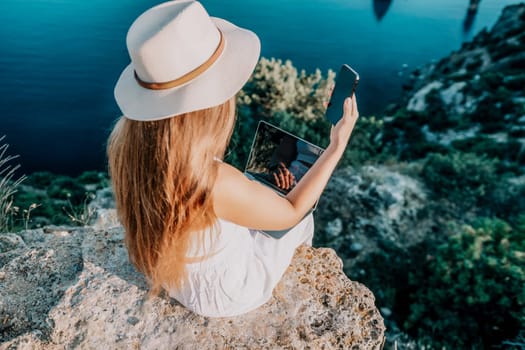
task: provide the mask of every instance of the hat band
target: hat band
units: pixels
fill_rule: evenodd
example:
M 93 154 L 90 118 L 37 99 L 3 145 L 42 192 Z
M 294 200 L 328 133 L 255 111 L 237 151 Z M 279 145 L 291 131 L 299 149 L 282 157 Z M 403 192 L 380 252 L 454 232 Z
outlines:
M 162 90 L 174 88 L 184 84 L 192 80 L 207 70 L 220 56 L 224 48 L 225 44 L 224 36 L 219 29 L 220 41 L 218 46 L 215 51 L 209 59 L 195 69 L 176 79 L 171 81 L 160 83 L 152 83 L 141 80 L 138 76 L 136 71 L 134 71 L 134 76 L 139 85 L 146 89 L 155 90 Z

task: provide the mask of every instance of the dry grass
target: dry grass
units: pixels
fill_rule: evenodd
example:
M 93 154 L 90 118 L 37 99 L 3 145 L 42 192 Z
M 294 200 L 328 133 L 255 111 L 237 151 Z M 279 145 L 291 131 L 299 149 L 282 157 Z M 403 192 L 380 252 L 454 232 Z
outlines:
M 8 232 L 13 226 L 14 217 L 17 215 L 19 208 L 13 205 L 13 197 L 16 192 L 19 185 L 25 180 L 26 176 L 16 177 L 16 172 L 20 167 L 19 163 L 15 165 L 11 164 L 14 159 L 18 158 L 18 155 L 9 155 L 7 152 L 9 145 L 4 142 L 5 135 L 0 137 L 0 216 L 0 232 Z

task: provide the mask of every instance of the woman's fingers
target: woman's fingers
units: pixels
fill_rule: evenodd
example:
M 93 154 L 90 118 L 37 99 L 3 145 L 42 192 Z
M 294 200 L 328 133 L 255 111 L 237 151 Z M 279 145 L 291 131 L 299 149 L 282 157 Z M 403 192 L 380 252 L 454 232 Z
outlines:
M 352 114 L 352 99 L 351 97 L 347 97 L 344 102 L 344 113 L 343 117 L 348 116 Z
M 275 172 L 273 174 L 274 180 L 277 186 L 280 187 L 281 187 L 279 178 Z
M 344 102 L 344 116 L 351 117 L 357 117 L 358 115 L 357 104 L 355 94 L 350 97 L 347 97 Z
M 294 186 L 295 182 L 295 178 L 291 171 L 290 170 L 286 168 L 285 170 L 286 176 L 288 182 L 288 186 L 287 189 L 291 189 Z
M 279 167 L 276 172 L 273 173 L 275 182 L 278 187 L 284 189 L 286 185 L 284 176 L 281 168 Z
M 281 188 L 286 189 L 288 189 L 289 183 L 289 181 L 287 175 L 287 169 L 284 163 L 282 162 L 279 163 L 279 169 L 278 167 L 279 174 L 281 181 Z
M 289 185 L 288 178 L 282 168 L 279 168 L 279 171 L 282 187 L 280 188 L 287 189 Z
M 276 171 L 272 173 L 273 178 L 275 183 L 279 188 L 287 190 L 290 189 L 296 184 L 295 177 L 291 171 L 281 162 L 278 167 Z
M 352 115 L 353 117 L 357 117 L 358 115 L 358 111 L 356 97 L 354 93 L 352 96 Z

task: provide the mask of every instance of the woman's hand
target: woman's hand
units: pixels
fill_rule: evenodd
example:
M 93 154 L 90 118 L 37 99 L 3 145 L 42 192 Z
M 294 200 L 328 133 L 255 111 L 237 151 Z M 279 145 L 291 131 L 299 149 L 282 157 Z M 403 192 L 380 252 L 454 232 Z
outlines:
M 358 112 L 356 99 L 355 94 L 351 97 L 346 98 L 344 103 L 343 110 L 343 116 L 336 125 L 332 126 L 330 137 L 330 145 L 334 147 L 339 150 L 343 150 L 345 149 L 358 118 L 359 114 Z
M 277 170 L 272 173 L 274 181 L 277 186 L 278 187 L 284 190 L 288 190 L 292 188 L 296 183 L 294 175 L 287 169 L 284 163 L 280 161 L 280 163 Z

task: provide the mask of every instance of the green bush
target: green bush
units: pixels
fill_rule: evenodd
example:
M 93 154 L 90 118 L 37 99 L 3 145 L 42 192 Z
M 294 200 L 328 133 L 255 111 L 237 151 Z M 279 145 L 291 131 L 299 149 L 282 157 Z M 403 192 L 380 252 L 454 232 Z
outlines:
M 428 186 L 438 198 L 445 198 L 465 209 L 477 204 L 486 197 L 487 193 L 493 189 L 497 180 L 495 172 L 496 166 L 496 161 L 485 157 L 470 153 L 456 152 L 444 155 L 434 153 L 427 156 L 422 169 L 421 175 Z
M 76 220 L 83 215 L 90 214 L 89 217 L 93 216 L 92 212 L 88 213 L 89 209 L 87 205 L 93 200 L 94 196 L 89 190 L 88 192 L 82 182 L 93 184 L 93 179 L 98 179 L 97 187 L 102 186 L 106 180 L 103 176 L 94 176 L 95 172 L 87 172 L 87 175 L 72 178 L 68 176 L 56 175 L 45 172 L 38 172 L 30 175 L 31 181 L 25 186 L 21 186 L 14 200 L 13 204 L 18 210 L 18 214 L 14 220 L 14 229 L 17 230 L 36 227 L 47 220 L 56 225 L 84 225 L 88 220 Z
M 422 338 L 432 338 L 435 346 L 449 349 L 472 348 L 488 348 L 499 344 L 504 340 L 514 338 L 523 327 L 525 319 L 525 216 L 521 216 L 519 225 L 513 228 L 506 222 L 496 219 L 483 219 L 471 226 L 465 226 L 449 238 L 448 242 L 437 247 L 435 253 L 429 256 L 426 262 L 410 273 L 409 286 L 414 290 L 410 295 L 410 312 L 404 323 L 404 329 Z
M 516 111 L 516 107 L 512 99 L 512 94 L 509 90 L 502 86 L 498 86 L 493 93 L 483 98 L 478 104 L 475 111 L 471 114 L 465 117 L 474 122 L 480 123 L 482 132 L 489 133 L 504 131 L 507 129 L 508 125 L 504 118 L 505 114 L 512 114 Z
M 482 54 L 478 54 L 470 59 L 465 65 L 465 67 L 468 71 L 475 72 L 479 71 L 481 68 L 483 64 Z
M 361 116 L 357 122 L 353 132 L 346 151 L 341 162 L 341 166 L 350 165 L 357 166 L 372 163 L 384 162 L 393 158 L 394 156 L 386 151 L 382 137 L 385 129 L 384 125 L 385 125 L 384 121 L 373 116 L 369 117 Z
M 502 40 L 500 44 L 492 53 L 491 51 L 492 60 L 496 61 L 504 59 L 512 56 L 513 55 L 517 55 L 523 52 L 523 47 L 520 45 L 509 44 L 504 40 Z
M 330 89 L 334 83 L 335 73 L 329 69 L 326 79 L 318 68 L 313 74 L 307 74 L 304 70 L 298 71 L 289 60 L 284 62 L 278 59 L 272 59 L 261 58 L 254 71 L 252 76 L 238 96 L 239 104 L 249 107 L 252 115 L 260 116 L 262 118 L 270 118 L 277 112 L 285 112 L 305 120 L 315 119 L 323 116 L 325 109 L 324 102 L 328 99 Z
M 53 206 L 48 205 L 49 199 L 45 192 L 41 191 L 35 191 L 32 189 L 28 191 L 22 188 L 17 194 L 15 201 L 16 206 L 22 211 L 27 209 L 34 205 L 38 205 L 40 206 L 33 211 L 33 216 L 43 216 L 51 219 L 55 216 L 55 212 L 52 207 Z M 23 227 L 24 225 L 23 220 L 24 219 L 20 217 L 18 221 L 18 226 Z
M 480 96 L 484 94 L 488 91 L 494 91 L 503 85 L 504 75 L 498 72 L 488 72 L 480 74 L 480 79 L 476 82 L 468 87 L 472 93 L 477 96 Z
M 359 260 L 351 269 L 345 269 L 345 273 L 352 279 L 365 284 L 373 293 L 378 307 L 387 307 L 393 311 L 392 318 L 397 321 L 407 314 L 407 304 L 406 300 L 408 280 L 408 273 L 415 262 L 420 259 L 420 254 L 424 254 L 426 248 L 422 245 L 418 245 L 416 250 L 409 249 L 410 251 L 391 245 L 384 244 L 382 249 L 367 255 L 365 259 Z M 362 275 L 362 271 L 367 272 Z M 351 257 L 352 255 L 346 254 Z
M 409 111 L 405 109 L 399 109 L 391 119 L 385 122 L 382 128 L 380 140 L 381 146 L 381 150 L 384 155 L 389 155 L 403 161 L 408 161 L 417 160 L 423 158 L 430 153 L 446 153 L 450 150 L 447 147 L 437 143 L 427 141 L 421 127 L 427 123 L 425 115 Z
M 80 183 L 78 184 L 87 185 L 98 185 L 95 187 L 99 188 L 106 187 L 109 183 L 108 177 L 105 173 L 98 171 L 85 171 L 76 178 L 76 180 Z
M 40 172 L 35 172 L 29 175 L 28 175 L 27 179 L 25 183 L 28 185 L 33 186 L 37 188 L 45 188 L 49 186 L 53 181 L 56 177 L 56 175 L 50 172 L 44 171 Z
M 456 149 L 463 152 L 470 152 L 482 156 L 487 156 L 491 158 L 496 158 L 500 160 L 524 164 L 525 160 L 524 152 L 520 152 L 521 144 L 517 141 L 512 140 L 503 142 L 499 142 L 491 138 L 484 135 L 480 135 L 474 137 L 453 141 L 451 145 Z
M 510 177 L 501 179 L 489 194 L 486 200 L 485 205 L 490 211 L 487 213 L 507 220 L 512 221 L 521 214 L 525 212 L 525 181 L 520 181 L 515 178 Z
M 506 77 L 504 80 L 505 86 L 510 90 L 520 92 L 522 91 L 524 86 L 525 86 L 525 73 L 520 73 L 522 74 L 517 74 L 513 76 Z M 522 36 L 525 38 L 525 35 Z
M 441 131 L 457 126 L 458 124 L 457 120 L 450 118 L 446 110 L 443 102 L 441 98 L 439 89 L 433 89 L 425 96 L 425 100 L 427 107 L 424 113 L 420 113 L 420 118 L 424 119 L 428 125 L 430 130 L 435 131 Z
M 77 180 L 72 178 L 68 176 L 57 176 L 50 184 L 47 189 L 47 193 L 49 197 L 56 199 L 66 200 L 70 200 L 74 205 L 81 203 L 84 199 L 86 195 L 86 191 L 84 187 Z

